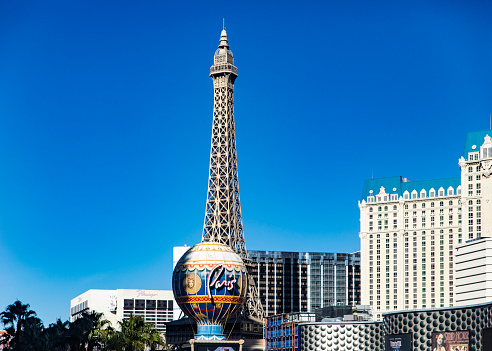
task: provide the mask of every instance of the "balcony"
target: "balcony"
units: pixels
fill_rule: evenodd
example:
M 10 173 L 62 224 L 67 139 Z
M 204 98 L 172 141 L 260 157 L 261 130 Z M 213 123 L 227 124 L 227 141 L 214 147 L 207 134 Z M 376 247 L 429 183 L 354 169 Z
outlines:
M 238 69 L 234 65 L 226 63 L 222 64 L 218 64 L 211 66 L 210 71 L 210 76 L 221 73 L 232 73 L 236 75 L 237 77 L 238 73 Z

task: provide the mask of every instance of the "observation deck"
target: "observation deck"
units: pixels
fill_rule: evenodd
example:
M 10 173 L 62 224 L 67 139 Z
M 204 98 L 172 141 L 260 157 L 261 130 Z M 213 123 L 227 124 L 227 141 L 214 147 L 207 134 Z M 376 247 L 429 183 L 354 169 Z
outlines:
M 234 74 L 237 78 L 238 74 L 238 68 L 232 64 L 226 63 L 222 63 L 224 64 L 214 64 L 210 69 L 210 76 L 211 76 L 223 73 L 229 73 Z

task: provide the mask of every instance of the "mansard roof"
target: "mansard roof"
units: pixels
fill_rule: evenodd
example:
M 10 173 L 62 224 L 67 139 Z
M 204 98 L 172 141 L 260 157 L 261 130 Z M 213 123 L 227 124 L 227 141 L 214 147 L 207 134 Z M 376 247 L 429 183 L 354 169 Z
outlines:
M 472 132 L 467 133 L 465 144 L 462 156 L 466 159 L 468 159 L 468 153 L 472 152 L 476 152 L 480 151 L 480 146 L 484 143 L 484 139 L 487 134 L 492 137 L 492 129 L 487 129 L 489 130 L 484 130 L 480 131 Z M 475 145 L 475 148 L 472 147 Z
M 428 196 L 430 190 L 433 189 L 437 192 L 441 187 L 446 191 L 451 186 L 455 191 L 461 183 L 461 177 L 436 179 L 434 180 L 412 181 L 406 178 L 399 176 L 394 177 L 389 177 L 373 179 L 369 179 L 365 181 L 361 198 L 361 200 L 367 200 L 367 196 L 377 196 L 384 186 L 384 192 L 387 194 L 397 194 L 398 197 L 402 196 L 406 190 L 410 193 L 415 190 L 420 195 L 421 190 L 425 190 Z

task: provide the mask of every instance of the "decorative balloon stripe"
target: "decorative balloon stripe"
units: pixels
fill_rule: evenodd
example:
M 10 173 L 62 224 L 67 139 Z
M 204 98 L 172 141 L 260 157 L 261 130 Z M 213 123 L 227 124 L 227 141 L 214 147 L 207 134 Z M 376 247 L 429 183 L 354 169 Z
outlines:
M 203 296 L 197 295 L 199 296 L 185 296 L 176 298 L 177 304 L 188 303 L 212 303 L 211 299 L 205 295 L 201 295 Z M 240 304 L 244 303 L 246 297 L 232 296 L 213 296 L 213 303 L 221 303 Z
M 176 266 L 175 270 L 177 271 L 182 270 L 193 270 L 197 269 L 201 271 L 201 270 L 208 269 L 210 270 L 214 268 L 217 264 L 216 263 L 210 264 L 192 263 L 189 263 L 177 266 Z M 242 265 L 230 264 L 225 263 L 224 265 L 228 271 L 236 270 L 237 271 L 245 272 L 246 270 L 245 266 Z

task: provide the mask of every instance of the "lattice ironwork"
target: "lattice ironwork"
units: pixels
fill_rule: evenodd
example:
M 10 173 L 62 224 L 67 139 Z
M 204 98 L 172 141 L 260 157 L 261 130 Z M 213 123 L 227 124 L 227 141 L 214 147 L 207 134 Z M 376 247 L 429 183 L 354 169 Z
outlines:
M 207 200 L 202 242 L 219 242 L 230 246 L 235 252 L 239 254 L 251 273 L 251 264 L 248 258 L 244 236 L 240 203 L 236 146 L 234 114 L 234 82 L 238 75 L 238 71 L 234 64 L 233 54 L 229 49 L 227 35 L 225 29 L 221 33 L 220 43 L 214 57 L 214 63 L 209 72 L 213 80 L 214 88 L 214 105 L 209 174 Z M 262 319 L 264 315 L 263 309 L 258 294 L 257 288 L 251 274 L 249 274 L 248 291 L 245 314 Z

